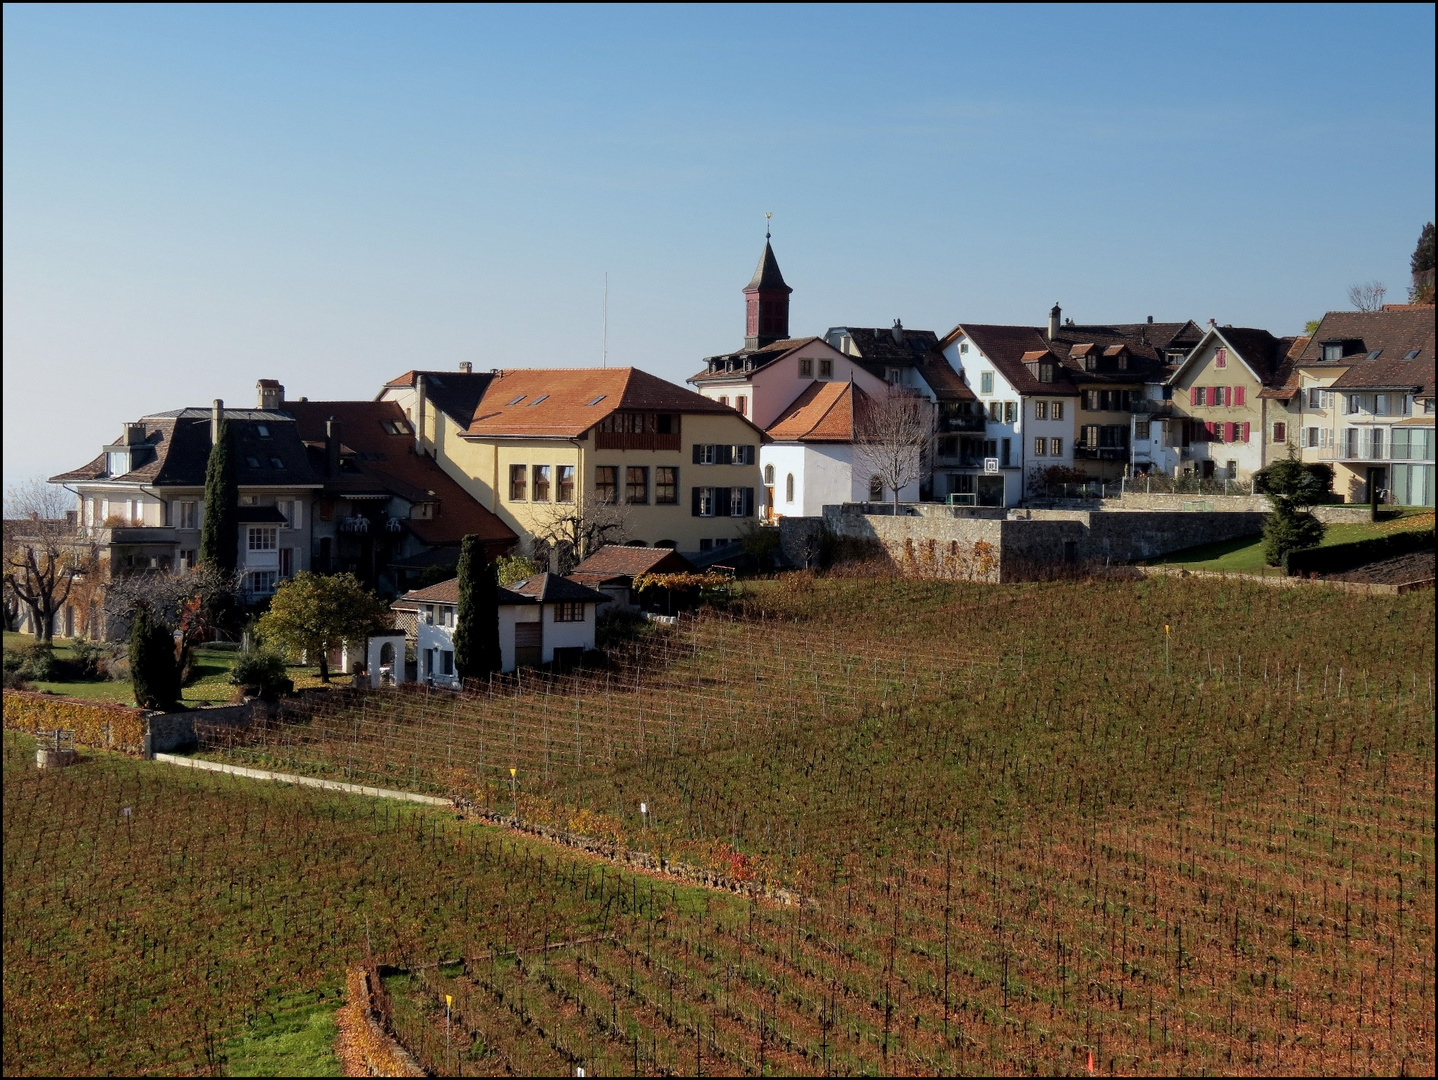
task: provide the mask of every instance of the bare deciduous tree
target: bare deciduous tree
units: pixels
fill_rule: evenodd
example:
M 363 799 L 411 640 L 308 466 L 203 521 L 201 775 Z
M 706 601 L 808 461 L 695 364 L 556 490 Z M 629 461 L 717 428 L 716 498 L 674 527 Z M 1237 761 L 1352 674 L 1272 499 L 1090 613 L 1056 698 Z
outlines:
M 9 489 L 5 499 L 4 544 L 4 587 L 8 598 L 27 609 L 38 641 L 51 641 L 56 614 L 64 607 L 78 581 L 98 568 L 94 549 L 81 538 L 67 511 L 73 510 L 73 500 L 66 491 L 36 478 Z
M 207 564 L 201 564 L 193 570 L 150 570 L 116 576 L 106 589 L 105 608 L 111 624 L 126 633 L 133 613 L 143 608 L 176 636 L 177 658 L 182 674 L 189 670 L 195 646 L 211 638 L 232 619 L 243 574 Z
M 900 490 L 922 478 L 934 429 L 933 404 L 920 395 L 898 387 L 888 387 L 885 393 L 877 398 L 855 391 L 854 461 L 870 471 L 891 492 L 895 514 L 898 510 Z
M 1360 312 L 1370 312 L 1382 310 L 1386 289 L 1382 283 L 1375 281 L 1362 284 L 1356 284 L 1349 287 L 1348 297 L 1353 307 Z
M 536 564 L 552 573 L 565 574 L 581 561 L 606 544 L 623 544 L 628 536 L 628 514 L 625 505 L 605 503 L 590 498 L 581 503 L 550 503 L 542 509 L 536 508 L 533 531 L 532 556 Z

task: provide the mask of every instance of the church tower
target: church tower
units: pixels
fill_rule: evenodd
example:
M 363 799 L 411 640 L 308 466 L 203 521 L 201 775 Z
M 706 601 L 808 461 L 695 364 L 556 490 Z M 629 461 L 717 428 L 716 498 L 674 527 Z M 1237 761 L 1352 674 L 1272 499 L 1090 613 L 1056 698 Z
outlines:
M 746 300 L 746 325 L 745 350 L 758 349 L 789 336 L 789 297 L 793 290 L 785 282 L 769 242 L 769 235 L 766 229 L 766 242 L 763 254 L 751 281 L 743 290 Z

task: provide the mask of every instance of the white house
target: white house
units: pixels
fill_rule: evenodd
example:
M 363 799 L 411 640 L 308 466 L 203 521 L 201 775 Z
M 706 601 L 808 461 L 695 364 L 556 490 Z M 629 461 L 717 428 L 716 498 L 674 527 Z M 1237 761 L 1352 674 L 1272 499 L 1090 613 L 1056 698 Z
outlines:
M 760 458 L 765 487 L 769 495 L 773 516 L 820 516 L 823 506 L 850 502 L 883 501 L 891 497 L 855 445 L 856 415 L 873 400 L 853 382 L 849 383 L 815 383 L 805 390 L 765 431 L 772 441 L 761 447 Z M 920 477 L 900 491 L 900 501 L 912 502 L 920 499 Z
M 585 650 L 594 648 L 598 605 L 609 601 L 603 594 L 558 575 L 541 573 L 505 588 L 497 588 L 502 672 L 511 672 L 522 666 L 548 664 L 573 665 L 580 660 Z M 459 599 L 458 578 L 407 593 L 391 607 L 397 610 L 416 612 L 417 679 L 439 685 L 456 686 L 460 683 L 455 672 L 453 639 Z

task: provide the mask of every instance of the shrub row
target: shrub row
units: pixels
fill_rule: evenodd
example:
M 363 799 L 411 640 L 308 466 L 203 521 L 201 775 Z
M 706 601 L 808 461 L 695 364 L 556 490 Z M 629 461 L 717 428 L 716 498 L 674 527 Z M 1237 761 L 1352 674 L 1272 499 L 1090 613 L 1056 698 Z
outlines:
M 1410 530 L 1344 544 L 1290 551 L 1285 556 L 1283 561 L 1285 573 L 1290 576 L 1338 573 L 1373 562 L 1432 548 L 1435 544 L 1435 533 L 1430 530 Z
M 5 728 L 32 733 L 39 730 L 68 729 L 74 731 L 77 744 L 138 754 L 142 752 L 146 727 L 145 712 L 139 709 L 30 692 L 5 690 L 3 696 L 3 723 Z

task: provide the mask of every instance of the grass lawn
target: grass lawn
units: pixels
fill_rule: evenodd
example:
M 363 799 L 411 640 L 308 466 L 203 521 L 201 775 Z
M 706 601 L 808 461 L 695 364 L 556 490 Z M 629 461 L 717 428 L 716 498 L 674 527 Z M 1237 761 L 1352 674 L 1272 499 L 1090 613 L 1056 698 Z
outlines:
M 1266 566 L 1263 555 L 1262 536 L 1252 536 L 1184 549 L 1147 561 L 1146 565 L 1169 565 L 1194 570 L 1282 576 L 1282 568 Z M 1396 532 L 1434 528 L 1434 511 L 1428 507 L 1400 508 L 1399 516 L 1380 522 L 1346 523 L 1328 525 L 1321 547 L 1363 540 Z
M 336 1035 L 335 1013 L 341 1002 L 333 992 L 321 1001 L 312 993 L 302 993 L 285 1000 L 272 1011 L 262 1011 L 246 1034 L 229 1041 L 223 1048 L 227 1074 L 233 1076 L 313 1076 L 336 1077 L 346 1075 L 334 1051 Z
M 202 647 L 196 650 L 193 665 L 196 677 L 183 691 L 182 699 L 186 704 L 199 705 L 229 702 L 237 689 L 227 681 L 237 654 L 230 650 L 209 649 Z M 38 690 L 80 699 L 111 702 L 126 705 L 135 704 L 129 681 L 97 680 L 80 681 L 37 681 L 31 684 Z M 317 667 L 292 666 L 288 671 L 297 689 L 321 685 Z M 5 650 L 21 650 L 30 646 L 35 639 L 28 635 L 6 631 L 3 642 Z M 55 638 L 54 644 L 55 655 L 59 658 L 70 658 L 74 639 Z

